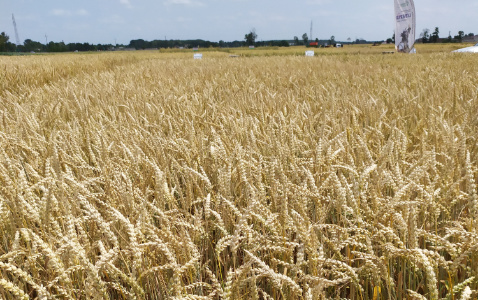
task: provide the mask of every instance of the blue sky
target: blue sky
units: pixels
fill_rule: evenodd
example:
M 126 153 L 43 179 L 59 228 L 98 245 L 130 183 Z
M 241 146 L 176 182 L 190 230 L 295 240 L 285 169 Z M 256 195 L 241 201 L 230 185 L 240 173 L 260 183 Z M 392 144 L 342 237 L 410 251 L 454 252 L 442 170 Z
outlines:
M 27 38 L 44 43 L 46 34 L 49 41 L 104 43 L 117 43 L 128 44 L 131 39 L 203 39 L 213 41 L 223 41 L 243 40 L 244 36 L 251 28 L 255 28 L 258 35 L 258 40 L 291 39 L 295 36 L 301 37 L 303 33 L 309 34 L 311 21 L 313 21 L 313 38 L 327 39 L 334 35 L 338 41 L 360 38 L 371 40 L 383 40 L 393 35 L 394 22 L 393 0 L 308 0 L 300 1 L 278 0 L 82 0 L 75 1 L 65 0 L 0 0 L 0 32 L 4 31 L 10 36 L 11 42 L 15 40 L 11 14 L 14 12 L 21 42 Z M 459 30 L 478 34 L 478 0 L 415 0 L 417 20 L 417 35 L 425 28 L 433 29 L 438 25 L 441 37 L 447 37 L 449 31 L 455 36 Z

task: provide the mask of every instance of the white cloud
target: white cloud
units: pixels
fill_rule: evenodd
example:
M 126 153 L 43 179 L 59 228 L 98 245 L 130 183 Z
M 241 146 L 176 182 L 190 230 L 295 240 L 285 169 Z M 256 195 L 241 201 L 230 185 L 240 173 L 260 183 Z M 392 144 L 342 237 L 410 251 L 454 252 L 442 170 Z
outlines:
M 164 4 L 169 5 L 177 5 L 194 6 L 204 6 L 204 3 L 198 1 L 190 0 L 168 0 L 164 2 Z
M 130 0 L 120 0 L 121 5 L 122 4 L 128 8 L 132 8 L 132 4 L 131 4 Z
M 76 15 L 84 16 L 89 15 L 89 12 L 88 11 L 84 9 L 81 9 L 76 12 L 78 14 Z
M 71 16 L 71 11 L 66 10 L 62 9 L 55 9 L 51 11 L 51 14 L 55 16 Z

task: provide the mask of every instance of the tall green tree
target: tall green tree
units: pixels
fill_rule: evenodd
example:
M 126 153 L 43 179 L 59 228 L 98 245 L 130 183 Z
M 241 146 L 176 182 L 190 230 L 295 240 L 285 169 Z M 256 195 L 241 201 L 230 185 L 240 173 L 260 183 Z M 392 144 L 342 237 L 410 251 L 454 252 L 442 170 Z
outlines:
M 335 38 L 336 37 L 332 35 L 330 38 L 329 43 L 331 45 L 335 44 L 336 43 Z
M 254 28 L 247 34 L 246 34 L 244 39 L 245 39 L 247 45 L 249 46 L 253 46 L 255 43 L 256 38 L 257 40 L 257 35 Z
M 44 49 L 44 45 L 39 42 L 33 41 L 30 39 L 26 39 L 24 42 L 25 51 L 31 52 L 29 51 L 36 51 L 34 52 L 40 51 Z
M 294 36 L 294 43 L 295 45 L 299 45 L 299 40 L 297 36 Z
M 453 38 L 455 39 L 459 42 L 461 43 L 465 35 L 464 31 L 460 31 L 459 30 L 458 35 L 457 35 Z
M 430 41 L 434 43 L 437 43 L 439 38 L 439 27 L 435 27 L 435 29 L 430 38 Z
M 7 50 L 7 44 L 9 40 L 9 36 L 4 32 L 3 31 L 0 35 L 0 52 L 6 52 Z
M 58 43 L 52 41 L 47 44 L 47 51 L 50 52 L 64 52 L 68 51 L 68 48 L 63 41 Z
M 129 47 L 135 48 L 137 50 L 141 49 L 145 49 L 148 48 L 148 42 L 142 39 L 138 39 L 136 40 L 131 40 L 129 44 Z
M 308 38 L 307 33 L 304 33 L 302 36 L 303 42 L 304 40 L 304 45 L 308 46 Z
M 421 39 L 422 37 L 422 42 L 425 43 L 429 42 L 430 35 L 429 34 L 430 30 L 427 28 L 425 28 L 420 35 Z
M 283 40 L 281 41 L 277 44 L 281 47 L 289 47 L 289 42 L 285 41 L 287 40 Z

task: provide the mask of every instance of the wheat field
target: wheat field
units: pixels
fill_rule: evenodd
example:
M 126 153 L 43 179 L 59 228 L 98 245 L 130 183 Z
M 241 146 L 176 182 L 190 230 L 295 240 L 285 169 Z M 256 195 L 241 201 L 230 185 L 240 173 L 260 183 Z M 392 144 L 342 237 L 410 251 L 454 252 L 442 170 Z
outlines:
M 0 299 L 401 299 L 478 299 L 478 56 L 451 53 L 436 46 L 419 47 L 417 55 L 383 55 L 384 47 L 356 48 L 317 50 L 315 57 L 304 57 L 302 48 L 256 51 L 238 50 L 205 52 L 202 60 L 192 60 L 192 52 L 148 52 L 39 55 L 0 58 Z M 228 57 L 233 53 L 244 54 L 236 58 Z

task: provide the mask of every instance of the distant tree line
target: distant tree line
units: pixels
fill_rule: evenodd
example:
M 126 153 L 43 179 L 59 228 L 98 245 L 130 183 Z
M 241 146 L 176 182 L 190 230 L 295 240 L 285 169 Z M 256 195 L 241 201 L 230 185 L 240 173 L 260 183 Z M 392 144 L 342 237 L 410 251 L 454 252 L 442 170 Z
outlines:
M 4 31 L 0 35 L 0 52 L 63 52 L 86 51 L 103 51 L 130 48 L 138 50 L 147 49 L 172 48 L 192 48 L 197 47 L 204 48 L 217 47 L 230 48 L 247 46 L 246 41 L 238 41 L 226 42 L 222 40 L 218 42 L 205 41 L 200 39 L 190 40 L 158 40 L 148 41 L 141 39 L 131 40 L 129 44 L 125 45 L 121 44 L 117 45 L 109 44 L 70 43 L 68 43 L 51 41 L 46 44 L 36 41 L 27 38 L 22 45 L 17 45 L 11 42 L 9 37 Z M 274 41 L 273 44 L 275 45 L 278 43 Z M 266 45 L 267 41 L 262 44 Z
M 131 40 L 127 48 L 133 48 L 137 50 L 146 49 L 173 48 L 183 47 L 184 48 L 191 48 L 198 47 L 203 48 L 216 47 L 224 46 L 229 43 L 223 41 L 217 42 L 212 42 L 199 39 L 193 40 L 160 40 L 146 41 L 142 39 L 137 39 L 135 40 Z
M 256 41 L 257 35 L 250 33 L 245 35 L 245 41 L 241 41 L 235 40 L 236 41 L 227 42 L 220 40 L 219 42 L 215 42 L 207 41 L 199 39 L 193 40 L 160 40 L 146 41 L 141 39 L 135 40 L 130 41 L 128 47 L 133 48 L 137 50 L 146 49 L 173 48 L 183 47 L 189 49 L 196 47 L 203 48 L 208 48 L 212 47 L 217 48 L 232 48 L 250 46 L 255 46 L 259 47 L 264 46 L 272 46 L 289 47 L 289 41 L 283 40 L 260 41 Z
M 226 42 L 222 40 L 218 42 L 213 42 L 199 39 L 191 40 L 158 40 L 148 41 L 141 39 L 131 40 L 129 44 L 125 45 L 100 44 L 78 43 L 73 43 L 55 42 L 51 41 L 46 45 L 40 42 L 26 39 L 22 45 L 16 45 L 9 40 L 9 36 L 2 32 L 0 36 L 0 52 L 72 52 L 77 51 L 81 52 L 86 51 L 103 51 L 123 49 L 127 48 L 139 50 L 149 49 L 172 48 L 183 48 L 190 49 L 195 47 L 204 48 L 231 48 L 249 46 L 248 41 L 236 41 Z M 256 46 L 289 46 L 289 41 L 281 40 L 283 41 L 263 41 L 252 44 Z
M 0 35 L 0 52 L 57 52 L 90 51 L 103 51 L 112 49 L 115 47 L 111 44 L 101 44 L 77 43 L 70 43 L 66 44 L 62 41 L 63 42 L 56 42 L 50 41 L 49 43 L 45 44 L 29 39 L 26 39 L 22 45 L 17 45 L 11 42 L 8 35 L 3 32 Z
M 139 50 L 148 49 L 173 48 L 184 48 L 188 49 L 196 47 L 203 48 L 231 48 L 249 46 L 265 47 L 269 46 L 276 47 L 289 47 L 291 44 L 296 45 L 305 45 L 309 48 L 309 37 L 304 32 L 301 42 L 296 35 L 292 40 L 279 40 L 257 41 L 258 36 L 253 28 L 249 33 L 245 34 L 244 41 L 237 40 L 229 42 L 221 40 L 218 42 L 213 42 L 200 39 L 188 40 L 158 40 L 148 41 L 141 39 L 132 40 L 126 45 L 78 43 L 68 43 L 51 41 L 46 44 L 36 41 L 27 38 L 22 45 L 17 45 L 11 42 L 9 37 L 4 31 L 0 35 L 0 52 L 54 52 L 97 51 L 119 50 L 127 48 Z M 323 40 L 315 39 L 316 46 L 335 45 L 335 37 L 331 36 L 330 40 Z M 353 42 L 349 37 L 347 44 L 352 44 L 373 43 L 362 39 L 357 39 Z
M 466 35 L 465 35 L 464 31 L 458 31 L 458 34 L 452 37 L 450 32 L 447 38 L 440 38 L 439 36 L 440 30 L 439 32 L 439 27 L 435 27 L 434 31 L 432 32 L 427 28 L 423 29 L 423 30 L 420 35 L 420 38 L 423 43 L 436 43 L 440 42 L 447 43 L 461 43 L 467 37 L 474 37 L 474 33 L 470 33 Z
M 427 28 L 423 29 L 419 36 L 418 42 L 427 43 L 460 43 L 466 40 L 466 38 L 474 38 L 474 33 L 465 34 L 464 31 L 458 31 L 458 34 L 452 37 L 451 32 L 447 38 L 440 38 L 440 32 L 439 27 L 435 27 L 433 32 Z M 389 38 L 385 41 L 388 43 L 395 43 L 395 34 L 393 34 L 392 38 Z

